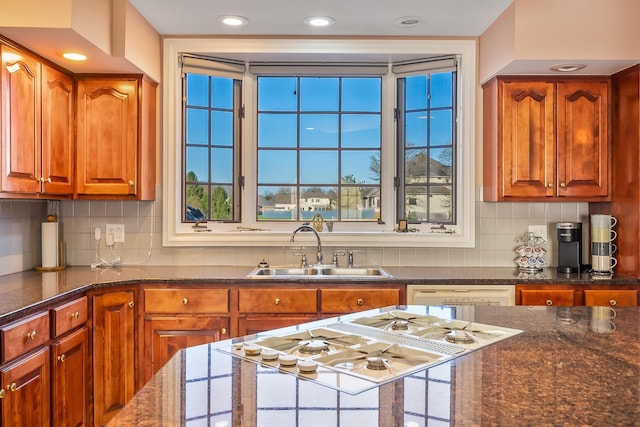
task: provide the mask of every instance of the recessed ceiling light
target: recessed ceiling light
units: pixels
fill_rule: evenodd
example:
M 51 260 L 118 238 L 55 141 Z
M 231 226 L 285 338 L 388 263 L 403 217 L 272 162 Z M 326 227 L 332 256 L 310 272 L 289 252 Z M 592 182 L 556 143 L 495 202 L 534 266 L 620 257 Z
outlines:
M 314 16 L 312 17 L 308 17 L 304 19 L 305 24 L 316 27 L 324 27 L 332 25 L 336 22 L 333 18 L 329 17 Z
M 75 61 L 84 61 L 87 59 L 86 55 L 74 52 L 67 52 L 62 54 L 62 56 L 67 59 Z
M 423 22 L 423 19 L 417 16 L 403 16 L 405 17 L 396 18 L 398 19 L 394 20 L 394 25 L 402 27 L 410 27 L 415 26 Z
M 549 68 L 553 71 L 560 72 L 572 72 L 580 70 L 585 68 L 587 66 L 584 64 L 560 64 L 551 67 Z
M 218 16 L 217 20 L 225 25 L 230 26 L 243 26 L 248 24 L 248 19 L 241 16 L 227 15 L 223 16 Z

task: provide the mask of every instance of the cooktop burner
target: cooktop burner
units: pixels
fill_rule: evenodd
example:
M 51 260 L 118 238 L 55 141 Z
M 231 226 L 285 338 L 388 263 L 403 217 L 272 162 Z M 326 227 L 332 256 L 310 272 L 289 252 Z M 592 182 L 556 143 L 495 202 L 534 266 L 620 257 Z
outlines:
M 275 350 L 289 354 L 296 354 L 302 357 L 341 350 L 350 346 L 366 344 L 368 340 L 361 336 L 323 328 L 316 328 L 303 331 L 293 334 L 281 336 L 268 337 L 262 340 L 255 342 L 256 345 Z
M 435 316 L 413 314 L 400 311 L 391 311 L 378 316 L 358 318 L 351 323 L 375 328 L 386 331 L 390 331 L 400 333 L 405 333 L 420 329 L 434 323 L 442 321 L 442 319 Z

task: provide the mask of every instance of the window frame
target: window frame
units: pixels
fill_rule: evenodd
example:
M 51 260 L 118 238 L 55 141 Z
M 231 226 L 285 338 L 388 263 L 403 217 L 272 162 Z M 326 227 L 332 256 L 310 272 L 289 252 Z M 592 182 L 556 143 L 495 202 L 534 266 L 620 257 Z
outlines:
M 182 149 L 181 84 L 179 59 L 180 53 L 191 52 L 222 58 L 244 58 L 295 57 L 299 55 L 306 58 L 331 55 L 346 58 L 365 58 L 369 55 L 380 57 L 398 55 L 413 56 L 417 59 L 429 56 L 460 55 L 457 100 L 458 110 L 456 128 L 458 138 L 456 162 L 458 189 L 456 196 L 459 224 L 453 233 L 432 232 L 429 224 L 415 225 L 419 232 L 407 233 L 395 233 L 396 219 L 394 179 L 396 164 L 395 124 L 383 120 L 382 129 L 383 146 L 381 156 L 386 165 L 381 175 L 381 193 L 386 195 L 383 202 L 381 224 L 347 223 L 349 228 L 334 224 L 334 232 L 322 232 L 324 246 L 373 247 L 473 247 L 475 243 L 475 205 L 476 95 L 478 91 L 476 58 L 478 41 L 470 39 L 437 40 L 425 39 L 400 40 L 394 39 L 310 39 L 294 40 L 290 39 L 164 38 L 163 43 L 163 167 L 162 240 L 164 246 L 274 246 L 289 245 L 289 237 L 297 223 L 273 224 L 256 221 L 251 213 L 257 210 L 257 190 L 253 176 L 256 170 L 256 117 L 255 113 L 256 76 L 246 72 L 243 82 L 243 103 L 246 112 L 241 131 L 244 137 L 242 167 L 245 177 L 245 185 L 242 194 L 242 223 L 208 222 L 206 230 L 195 230 L 190 223 L 181 223 Z M 388 73 L 383 79 L 383 117 L 393 117 L 396 95 L 396 80 Z

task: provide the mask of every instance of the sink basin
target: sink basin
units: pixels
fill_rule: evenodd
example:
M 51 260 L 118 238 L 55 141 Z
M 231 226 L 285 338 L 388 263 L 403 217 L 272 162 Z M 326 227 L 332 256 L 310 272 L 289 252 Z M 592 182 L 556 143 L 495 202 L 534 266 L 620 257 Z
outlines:
M 259 267 L 251 271 L 247 276 L 250 278 L 260 278 L 273 277 L 286 278 L 299 277 L 319 279 L 338 278 L 366 278 L 370 279 L 381 278 L 391 278 L 392 276 L 380 267 L 358 267 L 350 268 L 319 265 L 320 266 L 310 266 L 305 268 L 297 267 Z

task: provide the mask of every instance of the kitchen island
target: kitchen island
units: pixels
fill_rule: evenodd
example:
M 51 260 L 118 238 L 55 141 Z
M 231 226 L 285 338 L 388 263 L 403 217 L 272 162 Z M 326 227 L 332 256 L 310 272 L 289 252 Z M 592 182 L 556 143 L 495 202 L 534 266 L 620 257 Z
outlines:
M 519 334 L 440 363 L 354 393 L 343 392 L 339 383 L 329 385 L 282 370 L 234 355 L 224 350 L 233 344 L 230 340 L 189 348 L 178 353 L 152 378 L 111 422 L 109 426 L 314 426 L 411 426 L 444 425 L 467 426 L 576 426 L 640 426 L 640 308 L 566 307 L 512 307 L 468 306 L 448 309 L 425 307 L 441 314 L 445 310 L 451 318 L 521 330 Z M 341 318 L 313 322 L 313 326 L 331 325 Z

